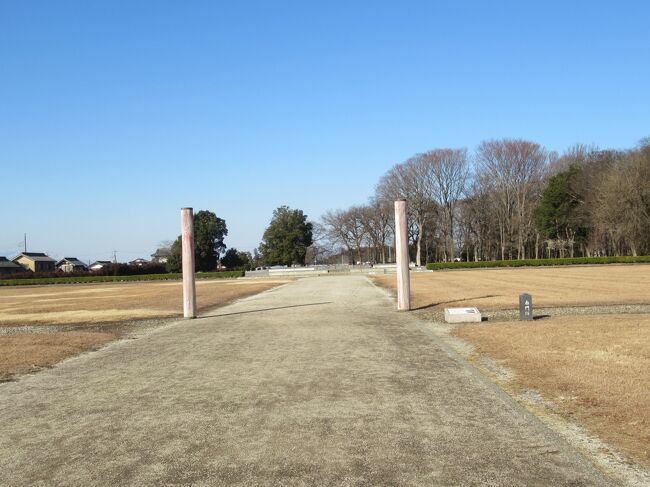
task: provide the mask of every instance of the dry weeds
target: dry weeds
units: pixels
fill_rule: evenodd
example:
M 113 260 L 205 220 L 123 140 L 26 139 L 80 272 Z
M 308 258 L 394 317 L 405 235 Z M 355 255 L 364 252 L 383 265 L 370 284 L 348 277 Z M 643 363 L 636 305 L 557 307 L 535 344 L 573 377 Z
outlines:
M 0 335 L 0 381 L 11 379 L 15 375 L 32 372 L 44 367 L 49 367 L 66 358 L 88 350 L 94 349 L 118 337 L 113 333 L 91 332 L 81 332 L 32 333 L 9 335 Z
M 514 372 L 516 382 L 525 387 L 540 391 L 545 398 L 558 405 L 561 411 L 576 418 L 599 437 L 617 446 L 646 467 L 650 467 L 650 333 L 650 316 L 645 315 L 565 316 L 531 323 L 515 322 L 486 325 L 464 325 L 453 330 L 455 335 L 474 344 L 478 352 L 492 357 Z
M 518 295 L 523 292 L 531 292 L 535 307 L 588 306 L 611 304 L 627 304 L 650 303 L 650 265 L 607 265 L 606 266 L 578 267 L 455 270 L 411 274 L 412 306 L 417 309 L 462 306 L 476 306 L 483 310 L 514 309 L 518 307 Z M 395 275 L 375 276 L 376 283 L 395 291 Z

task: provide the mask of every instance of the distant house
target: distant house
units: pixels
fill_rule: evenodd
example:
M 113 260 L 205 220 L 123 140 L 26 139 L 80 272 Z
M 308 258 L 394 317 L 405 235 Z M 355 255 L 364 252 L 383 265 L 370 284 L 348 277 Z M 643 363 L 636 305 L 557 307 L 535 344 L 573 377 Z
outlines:
M 139 258 L 129 262 L 128 264 L 132 266 L 141 266 L 149 264 L 150 262 L 145 259 L 141 258 Z
M 12 259 L 12 262 L 20 265 L 24 268 L 33 272 L 54 272 L 56 261 L 50 257 L 43 253 L 27 252 L 23 252 Z
M 0 256 L 0 275 L 5 275 L 26 272 L 26 269 L 22 266 L 16 263 L 9 260 L 5 256 Z
M 90 264 L 89 269 L 91 271 L 98 271 L 106 267 L 111 265 L 113 263 L 110 261 L 95 261 L 94 263 Z
M 168 248 L 158 248 L 154 254 L 151 254 L 152 259 L 151 262 L 161 264 L 167 263 L 168 260 L 171 255 L 171 250 Z
M 59 271 L 70 273 L 71 272 L 78 272 L 87 271 L 88 267 L 86 264 L 74 257 L 65 257 L 58 262 L 57 262 L 55 267 Z

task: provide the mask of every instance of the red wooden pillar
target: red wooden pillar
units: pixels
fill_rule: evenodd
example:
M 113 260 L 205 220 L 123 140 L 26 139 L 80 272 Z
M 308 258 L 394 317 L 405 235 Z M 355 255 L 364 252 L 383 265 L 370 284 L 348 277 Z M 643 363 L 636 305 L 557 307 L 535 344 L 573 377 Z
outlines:
M 196 312 L 195 270 L 194 253 L 194 239 L 193 208 L 181 208 L 181 215 L 182 239 L 182 266 L 183 288 L 183 309 L 185 318 L 196 318 Z
M 407 205 L 405 200 L 397 200 L 395 203 L 395 232 L 396 254 L 397 276 L 397 310 L 410 310 L 410 282 L 409 259 L 408 244 L 407 221 Z

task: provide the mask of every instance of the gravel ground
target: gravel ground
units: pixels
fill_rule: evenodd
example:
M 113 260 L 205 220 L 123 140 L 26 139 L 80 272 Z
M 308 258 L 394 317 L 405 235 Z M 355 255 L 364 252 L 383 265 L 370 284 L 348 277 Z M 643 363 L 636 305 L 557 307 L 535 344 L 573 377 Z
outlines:
M 608 486 L 619 485 L 454 352 L 413 314 L 395 312 L 393 301 L 362 276 L 308 278 L 235 303 L 206 318 L 172 323 L 149 331 L 141 339 L 117 341 L 95 352 L 70 359 L 51 369 L 0 386 L 0 416 L 4 421 L 0 440 L 0 485 L 23 486 L 72 485 L 120 485 L 361 486 L 432 485 L 465 486 Z
M 627 305 L 613 305 L 591 306 L 534 308 L 534 318 L 535 320 L 558 316 L 583 315 L 624 314 L 646 314 L 650 313 L 650 305 L 646 304 L 629 304 Z M 483 322 L 499 322 L 519 320 L 519 310 L 496 310 L 482 311 Z M 428 310 L 416 311 L 416 313 L 424 319 L 442 323 L 444 320 L 444 310 L 435 310 Z

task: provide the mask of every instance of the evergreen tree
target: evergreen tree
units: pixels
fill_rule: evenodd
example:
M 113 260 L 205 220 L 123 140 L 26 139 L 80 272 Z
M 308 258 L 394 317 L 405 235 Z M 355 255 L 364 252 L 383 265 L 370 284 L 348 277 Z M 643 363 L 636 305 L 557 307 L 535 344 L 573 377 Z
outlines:
M 307 247 L 312 244 L 312 223 L 307 221 L 307 216 L 300 210 L 283 206 L 275 210 L 270 224 L 264 233 L 263 241 L 260 245 L 260 250 L 266 265 L 285 265 L 289 266 L 295 264 L 304 265 Z
M 215 213 L 205 210 L 201 210 L 194 215 L 195 270 L 200 271 L 211 271 L 216 269 L 220 253 L 225 249 L 224 239 L 228 232 L 225 220 L 217 217 Z M 167 270 L 170 272 L 180 272 L 182 264 L 182 247 L 181 236 L 179 236 L 173 244 L 171 248 L 171 254 L 167 263 Z
M 534 219 L 536 226 L 544 237 L 552 239 L 565 239 L 571 242 L 580 243 L 584 242 L 587 234 L 586 216 L 583 211 L 582 196 L 579 191 L 582 168 L 576 165 L 572 165 L 565 171 L 559 173 L 551 178 L 543 192 L 540 202 L 534 211 Z

